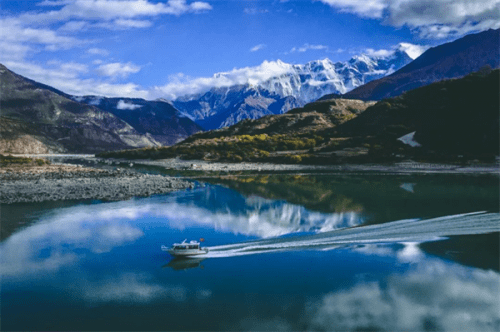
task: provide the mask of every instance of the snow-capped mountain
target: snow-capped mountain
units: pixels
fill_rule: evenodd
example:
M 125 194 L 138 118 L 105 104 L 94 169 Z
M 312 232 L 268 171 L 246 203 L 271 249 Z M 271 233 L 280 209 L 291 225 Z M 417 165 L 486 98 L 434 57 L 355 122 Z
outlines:
M 231 125 L 247 118 L 255 119 L 268 114 L 281 114 L 293 108 L 302 106 L 327 94 L 343 94 L 370 81 L 389 75 L 413 60 L 404 50 L 398 49 L 386 57 L 362 55 L 355 56 L 348 61 L 335 63 L 328 59 L 312 61 L 302 65 L 292 65 L 279 60 L 275 62 L 266 62 L 251 72 L 253 68 L 245 68 L 248 78 L 244 84 L 215 87 L 204 93 L 182 96 L 173 101 L 174 106 L 191 117 L 199 124 L 206 129 L 213 129 Z M 222 82 L 234 80 L 234 71 L 214 74 L 213 80 Z

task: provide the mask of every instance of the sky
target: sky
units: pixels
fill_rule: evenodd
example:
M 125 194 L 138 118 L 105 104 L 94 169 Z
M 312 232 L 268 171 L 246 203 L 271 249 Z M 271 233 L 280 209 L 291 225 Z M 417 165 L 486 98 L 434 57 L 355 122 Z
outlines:
M 263 80 L 285 68 L 276 61 L 294 64 L 328 58 L 333 61 L 344 61 L 363 53 L 374 56 L 386 55 L 402 45 L 414 58 L 430 47 L 454 40 L 467 34 L 500 27 L 500 0 L 269 0 L 265 1 L 207 0 L 199 1 L 177 0 L 46 0 L 36 1 L 0 0 L 0 62 L 16 73 L 74 95 L 99 95 L 111 97 L 138 97 L 148 99 L 164 98 L 173 99 L 182 95 L 201 92 L 211 87 L 239 83 L 249 78 Z M 223 81 L 213 74 L 225 72 Z

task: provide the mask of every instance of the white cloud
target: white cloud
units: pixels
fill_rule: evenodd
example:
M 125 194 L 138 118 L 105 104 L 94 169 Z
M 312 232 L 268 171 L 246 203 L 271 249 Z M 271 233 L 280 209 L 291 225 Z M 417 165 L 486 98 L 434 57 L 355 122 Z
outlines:
M 33 52 L 33 48 L 25 44 L 18 43 L 14 43 L 7 41 L 0 40 L 0 62 L 4 62 L 10 59 L 20 59 L 25 58 L 28 54 Z
M 279 76 L 292 71 L 292 65 L 279 61 L 264 61 L 261 65 L 253 67 L 236 68 L 231 71 L 214 74 L 212 77 L 191 78 L 182 74 L 178 74 L 169 78 L 170 82 L 163 86 L 157 86 L 152 89 L 150 98 L 164 97 L 171 99 L 175 99 L 180 96 L 199 93 L 207 91 L 214 87 L 226 87 L 239 84 L 256 84 L 267 80 L 272 77 Z
M 131 103 L 128 103 L 123 100 L 119 100 L 118 104 L 117 104 L 116 108 L 122 110 L 133 110 L 141 107 L 143 106 Z
M 203 2 L 194 2 L 189 4 L 184 0 L 170 0 L 166 3 L 153 3 L 146 0 L 131 0 L 127 1 L 115 0 L 84 0 L 66 1 L 47 1 L 41 4 L 46 6 L 61 7 L 59 10 L 55 10 L 43 12 L 33 12 L 24 14 L 19 17 L 28 24 L 35 24 L 46 25 L 58 22 L 63 22 L 72 19 L 97 21 L 111 21 L 119 19 L 131 19 L 139 17 L 153 17 L 164 14 L 171 15 L 180 15 L 188 13 L 197 13 L 213 9 L 210 4 Z
M 415 31 L 422 38 L 437 39 L 448 38 L 453 36 L 457 37 L 468 33 L 500 28 L 500 0 L 478 0 L 474 1 L 466 0 L 371 0 L 367 1 L 357 0 L 320 0 L 324 3 L 343 12 L 353 13 L 361 17 L 366 17 L 383 20 L 387 24 L 397 27 L 407 26 Z
M 148 96 L 148 92 L 142 89 L 137 85 L 133 83 L 114 84 L 93 79 L 83 79 L 79 77 L 78 73 L 73 70 L 69 70 L 65 65 L 58 68 L 45 68 L 37 64 L 27 62 L 13 61 L 9 60 L 4 62 L 5 66 L 16 73 L 37 81 L 51 86 L 72 95 L 100 95 L 110 97 L 130 97 L 145 98 Z
M 383 0 L 319 0 L 328 5 L 338 9 L 342 12 L 354 13 L 362 17 L 375 18 L 381 18 L 384 11 L 387 5 L 387 1 Z
M 91 48 L 87 50 L 86 53 L 93 55 L 98 55 L 105 56 L 109 55 L 109 51 L 105 50 L 106 49 L 95 48 Z
M 212 7 L 209 3 L 203 2 L 194 2 L 190 4 L 190 6 L 191 10 L 197 13 L 207 11 L 213 9 Z
M 141 67 L 133 64 L 131 62 L 127 63 L 121 63 L 115 62 L 117 63 L 110 63 L 99 66 L 96 70 L 97 73 L 102 76 L 106 76 L 114 78 L 118 77 L 125 78 L 131 74 L 136 73 L 140 71 Z
M 394 54 L 394 52 L 399 51 L 406 52 L 410 58 L 415 59 L 419 56 L 429 48 L 429 46 L 423 45 L 419 45 L 408 43 L 400 43 L 393 46 L 389 49 L 380 49 L 376 50 L 371 48 L 364 49 L 364 53 L 372 57 L 388 57 Z
M 399 50 L 406 52 L 412 59 L 416 59 L 418 57 L 428 49 L 429 49 L 429 46 L 425 45 L 417 45 L 409 43 L 399 43 L 398 46 Z
M 86 44 L 88 41 L 66 36 L 59 34 L 55 31 L 45 28 L 41 28 L 25 27 L 23 22 L 18 19 L 5 18 L 7 19 L 0 19 L 0 42 L 12 44 L 15 47 L 31 47 L 28 45 L 45 46 L 45 50 L 52 50 L 67 49 Z
M 128 28 L 146 28 L 152 26 L 152 22 L 147 20 L 143 20 L 123 19 L 116 19 L 118 20 L 114 20 L 114 24 L 119 27 Z
M 250 52 L 255 52 L 262 49 L 266 47 L 266 45 L 264 44 L 259 44 L 257 45 L 256 45 L 250 49 Z
M 147 28 L 153 24 L 152 19 L 161 15 L 180 15 L 190 13 L 201 13 L 212 9 L 211 5 L 205 2 L 196 1 L 190 3 L 185 0 L 173 0 L 157 3 L 146 0 L 77 0 L 73 1 L 61 0 L 47 0 L 38 4 L 43 10 L 33 11 L 17 15 L 6 15 L 0 19 L 0 61 L 17 73 L 38 81 L 55 87 L 67 93 L 80 95 L 87 94 L 96 94 L 109 96 L 146 97 L 146 92 L 133 83 L 113 84 L 115 79 L 124 79 L 142 68 L 134 64 L 117 62 L 105 64 L 94 62 L 98 67 L 96 71 L 103 79 L 89 79 L 84 74 L 89 70 L 76 70 L 73 64 L 50 69 L 39 62 L 35 63 L 26 59 L 32 55 L 46 51 L 50 52 L 86 46 L 97 41 L 77 38 L 73 35 L 91 29 L 108 29 L 115 30 Z M 86 51 L 87 54 L 109 56 L 107 49 L 91 48 Z
M 65 32 L 71 32 L 84 31 L 88 29 L 89 23 L 84 21 L 71 21 L 67 22 L 58 29 L 58 31 Z

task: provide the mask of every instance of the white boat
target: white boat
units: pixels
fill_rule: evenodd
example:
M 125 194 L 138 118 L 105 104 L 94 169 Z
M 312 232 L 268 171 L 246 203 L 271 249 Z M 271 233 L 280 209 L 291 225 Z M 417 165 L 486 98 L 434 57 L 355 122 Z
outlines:
M 181 243 L 175 243 L 169 248 L 163 245 L 161 247 L 162 251 L 167 251 L 172 255 L 178 257 L 188 257 L 207 254 L 209 250 L 208 248 L 203 248 L 200 246 L 200 242 L 194 241 L 190 241 L 188 244 L 186 239 Z

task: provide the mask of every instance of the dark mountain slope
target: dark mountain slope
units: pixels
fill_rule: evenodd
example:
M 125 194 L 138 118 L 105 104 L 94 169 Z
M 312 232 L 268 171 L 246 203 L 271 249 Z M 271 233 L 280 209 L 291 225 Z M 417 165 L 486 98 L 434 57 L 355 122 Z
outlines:
M 398 97 L 384 100 L 371 107 L 354 119 L 336 128 L 340 135 L 351 136 L 368 136 L 389 137 L 391 132 L 399 135 L 415 131 L 415 140 L 422 145 L 424 149 L 454 154 L 499 154 L 500 78 L 500 69 L 489 72 L 477 72 L 460 79 L 448 80 L 439 82 L 407 92 Z
M 377 80 L 372 81 L 347 93 L 343 97 L 348 99 L 377 100 L 397 96 L 404 92 L 445 79 L 462 77 L 470 73 L 477 71 L 486 66 L 496 68 L 500 66 L 500 29 L 490 30 L 484 32 L 468 35 L 455 41 L 431 48 L 425 52 L 419 57 L 393 74 Z M 328 95 L 320 99 L 331 99 L 332 97 Z
M 125 121 L 141 134 L 149 134 L 155 140 L 163 145 L 171 145 L 203 129 L 190 119 L 181 115 L 179 111 L 166 101 L 149 101 L 137 98 L 110 98 L 91 96 L 75 97 L 72 98 L 84 103 L 94 105 L 113 114 L 117 117 Z
M 0 116 L 2 124 L 0 128 L 0 150 L 13 153 L 64 152 L 87 153 L 137 147 L 154 146 L 159 144 L 151 138 L 140 134 L 124 121 L 109 113 L 92 106 L 82 104 L 69 99 L 8 70 L 5 66 L 0 64 Z

